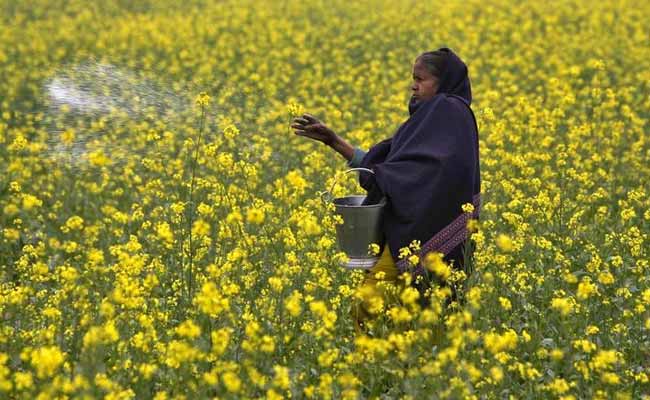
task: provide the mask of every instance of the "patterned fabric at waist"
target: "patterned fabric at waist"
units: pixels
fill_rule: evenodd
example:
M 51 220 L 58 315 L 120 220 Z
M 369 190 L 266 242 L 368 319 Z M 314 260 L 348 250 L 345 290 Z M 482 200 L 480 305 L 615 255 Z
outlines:
M 444 228 L 437 233 L 423 245 L 422 245 L 418 255 L 421 261 L 422 257 L 430 252 L 439 252 L 446 256 L 449 253 L 468 238 L 469 234 L 467 224 L 470 219 L 477 219 L 479 215 L 481 203 L 481 198 L 480 193 L 473 195 L 472 203 L 474 207 L 473 212 L 469 213 L 464 212 Z M 396 263 L 398 269 L 400 273 L 406 272 L 410 264 L 406 257 Z M 415 269 L 415 274 L 423 273 L 423 266 L 419 262 Z

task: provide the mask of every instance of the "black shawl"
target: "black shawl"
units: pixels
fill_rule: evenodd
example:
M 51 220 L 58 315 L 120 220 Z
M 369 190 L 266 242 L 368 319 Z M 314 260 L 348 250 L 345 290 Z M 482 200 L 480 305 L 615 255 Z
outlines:
M 469 105 L 471 101 L 471 89 L 466 66 L 451 50 L 444 48 L 448 55 L 437 93 L 432 99 L 418 102 L 411 99 L 409 106 L 410 118 L 404 122 L 393 136 L 371 147 L 361 162 L 361 167 L 372 169 L 375 175 L 363 172 L 359 176 L 360 185 L 368 192 L 364 205 L 376 203 L 384 194 L 387 199 L 382 225 L 384 234 L 394 260 L 398 261 L 401 248 L 406 247 L 414 240 L 419 240 L 422 246 L 429 242 L 428 251 L 439 251 L 446 255 L 458 254 L 460 236 L 466 237 L 466 223 L 468 214 L 463 214 L 461 206 L 466 203 L 474 203 L 476 210 L 473 217 L 478 217 L 480 185 L 477 124 Z M 398 265 L 401 272 L 405 269 L 403 260 Z

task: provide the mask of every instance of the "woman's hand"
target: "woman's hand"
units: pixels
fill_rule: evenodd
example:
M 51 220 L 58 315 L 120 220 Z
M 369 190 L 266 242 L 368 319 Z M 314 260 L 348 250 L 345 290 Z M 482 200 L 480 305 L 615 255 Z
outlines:
M 338 137 L 336 133 L 312 115 L 306 113 L 301 116 L 293 119 L 291 127 L 295 130 L 296 135 L 307 137 L 321 142 L 331 147 Z

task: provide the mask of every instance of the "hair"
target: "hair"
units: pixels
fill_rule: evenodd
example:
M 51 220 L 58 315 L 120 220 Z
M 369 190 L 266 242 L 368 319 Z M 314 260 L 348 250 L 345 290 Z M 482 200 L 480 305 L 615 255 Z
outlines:
M 440 50 L 436 50 L 422 53 L 421 55 L 417 57 L 417 60 L 421 60 L 427 70 L 440 81 L 444 72 L 446 66 L 447 54 Z

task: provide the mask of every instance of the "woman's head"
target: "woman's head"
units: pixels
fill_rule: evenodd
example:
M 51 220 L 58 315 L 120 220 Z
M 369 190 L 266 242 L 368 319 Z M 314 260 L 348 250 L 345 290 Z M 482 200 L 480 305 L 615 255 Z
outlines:
M 471 103 L 471 86 L 466 65 L 450 48 L 440 48 L 440 49 L 420 54 L 416 59 L 413 68 L 413 77 L 414 81 L 412 87 L 413 95 L 411 103 L 418 103 L 430 99 L 438 93 L 446 93 L 456 95 L 465 99 L 468 104 Z
M 419 101 L 423 101 L 431 99 L 438 91 L 444 71 L 447 54 L 439 50 L 428 52 L 423 53 L 416 58 L 413 68 L 413 83 L 411 87 L 413 94 L 413 98 Z

